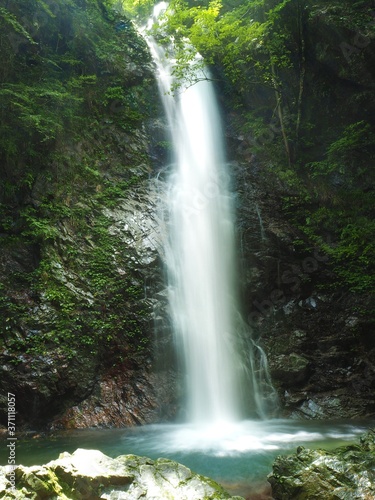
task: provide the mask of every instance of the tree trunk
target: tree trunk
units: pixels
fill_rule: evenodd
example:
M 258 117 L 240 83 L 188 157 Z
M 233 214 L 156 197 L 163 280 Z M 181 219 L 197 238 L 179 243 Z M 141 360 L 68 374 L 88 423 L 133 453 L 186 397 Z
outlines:
M 289 166 L 291 166 L 291 153 L 287 134 L 285 124 L 285 120 L 282 105 L 282 97 L 281 92 L 277 83 L 276 73 L 275 68 L 273 63 L 271 63 L 271 67 L 273 84 L 275 90 L 276 106 L 278 116 L 280 124 L 280 128 L 283 139 L 286 154 Z
M 296 152 L 298 152 L 299 146 L 300 132 L 302 116 L 302 106 L 306 69 L 305 40 L 303 30 L 303 11 L 301 6 L 300 1 L 298 1 L 297 8 L 299 39 L 299 89 L 297 103 L 297 108 L 296 131 L 295 133 L 296 137 Z

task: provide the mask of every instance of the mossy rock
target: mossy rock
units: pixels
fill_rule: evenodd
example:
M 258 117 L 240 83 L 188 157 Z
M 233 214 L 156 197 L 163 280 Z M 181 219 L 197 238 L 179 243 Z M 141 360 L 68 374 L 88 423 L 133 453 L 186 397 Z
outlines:
M 96 450 L 77 449 L 73 454 L 62 453 L 58 459 L 42 466 L 23 467 L 19 466 L 16 472 L 16 489 L 8 495 L 10 484 L 5 478 L 6 467 L 0 467 L 0 497 L 11 498 L 31 498 L 35 500 L 50 498 L 67 500 L 98 499 L 136 500 L 140 498 L 154 500 L 243 500 L 242 497 L 233 497 L 214 481 L 193 472 L 188 468 L 174 461 L 162 458 L 155 461 L 147 458 L 133 455 L 125 455 L 115 458 L 111 458 Z
M 371 499 L 375 497 L 375 477 L 374 473 L 375 461 L 375 431 L 369 431 L 360 440 L 359 445 L 352 445 L 338 448 L 334 451 L 316 450 L 311 450 L 299 447 L 295 455 L 277 457 L 273 466 L 273 473 L 267 478 L 271 484 L 275 500 L 358 500 Z

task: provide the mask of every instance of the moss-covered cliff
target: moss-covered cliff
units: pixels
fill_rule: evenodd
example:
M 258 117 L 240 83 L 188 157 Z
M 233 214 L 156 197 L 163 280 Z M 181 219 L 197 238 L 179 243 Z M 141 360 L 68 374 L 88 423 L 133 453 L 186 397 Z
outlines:
M 63 419 L 63 426 L 118 425 L 144 422 L 157 413 L 156 390 L 146 377 L 150 366 L 153 303 L 151 298 L 158 279 L 158 235 L 155 229 L 155 195 L 149 182 L 151 167 L 150 155 L 152 142 L 147 135 L 145 125 L 150 116 L 157 114 L 153 73 L 145 43 L 128 20 L 118 15 L 101 1 L 24 1 L 16 2 L 0 1 L 1 44 L 0 95 L 0 215 L 0 294 L 1 333 L 0 342 L 1 398 L 11 391 L 17 395 L 18 425 L 40 426 L 89 397 L 91 410 L 96 409 L 97 418 L 83 417 L 79 407 Z M 1 424 L 7 420 L 3 412 Z M 117 412 L 112 409 L 116 399 Z M 0 405 L 5 412 L 6 403 Z
M 222 100 L 233 103 L 227 109 L 228 140 L 238 191 L 238 227 L 243 253 L 244 308 L 256 334 L 261 338 L 268 354 L 274 382 L 278 386 L 282 405 L 287 414 L 309 418 L 373 415 L 375 411 L 374 390 L 375 385 L 374 302 L 374 155 L 374 21 L 371 2 L 265 2 L 262 14 L 248 3 L 248 14 L 255 23 L 261 21 L 264 30 L 247 49 L 255 64 L 242 79 L 229 83 L 230 74 L 223 63 L 219 66 L 227 77 L 222 85 L 223 94 L 232 85 L 236 91 Z M 273 56 L 268 83 L 261 76 L 266 76 L 265 57 Z

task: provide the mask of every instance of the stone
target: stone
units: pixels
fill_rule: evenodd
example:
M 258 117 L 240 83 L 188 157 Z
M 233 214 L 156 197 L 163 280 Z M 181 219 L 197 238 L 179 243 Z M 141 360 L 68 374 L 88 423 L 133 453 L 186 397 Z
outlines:
M 326 417 L 326 416 L 322 407 L 313 400 L 311 399 L 306 400 L 308 401 L 303 402 L 303 403 L 299 408 L 299 412 L 301 412 L 302 416 L 307 419 L 319 419 Z
M 57 460 L 52 461 L 45 465 L 28 467 L 18 466 L 16 470 L 16 489 L 11 491 L 9 482 L 6 477 L 6 467 L 0 467 L 0 497 L 12 499 L 31 498 L 35 500 L 50 498 L 69 500 L 97 500 L 101 499 L 112 500 L 215 500 L 227 499 L 236 500 L 243 500 L 243 497 L 233 497 L 214 481 L 208 478 L 195 473 L 185 466 L 171 460 L 163 458 L 155 460 L 134 455 L 123 455 L 116 458 L 111 458 L 96 450 L 77 449 L 73 454 L 65 452 L 61 454 Z
M 306 378 L 308 373 L 309 361 L 304 357 L 295 353 L 287 354 L 283 354 L 274 358 L 271 365 L 271 374 L 279 380 L 282 385 L 287 386 L 301 382 L 303 382 Z
M 274 500 L 340 500 L 369 500 L 375 498 L 375 476 L 374 472 L 375 462 L 375 431 L 369 431 L 360 440 L 359 445 L 352 445 L 338 448 L 330 452 L 323 450 L 311 450 L 299 447 L 295 455 L 277 457 L 273 466 L 273 473 L 267 478 L 272 486 Z

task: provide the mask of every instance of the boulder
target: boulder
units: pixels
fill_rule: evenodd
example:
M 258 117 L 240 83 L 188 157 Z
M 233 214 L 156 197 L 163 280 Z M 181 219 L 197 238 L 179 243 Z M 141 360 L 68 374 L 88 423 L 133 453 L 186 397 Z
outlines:
M 338 448 L 332 451 L 306 449 L 299 447 L 295 455 L 287 456 L 280 456 L 275 460 L 272 474 L 267 478 L 272 486 L 274 500 L 340 500 L 369 500 L 375 498 L 375 431 L 369 431 L 360 440 L 359 445 L 352 445 Z
M 162 458 L 156 460 L 132 455 L 125 455 L 115 458 L 111 458 L 96 450 L 77 449 L 72 455 L 64 451 L 57 460 L 52 461 L 45 465 L 28 467 L 18 466 L 15 471 L 15 482 L 16 488 L 12 490 L 12 485 L 6 476 L 9 472 L 6 467 L 0 467 L 0 498 L 17 499 L 31 498 L 35 500 L 51 498 L 69 500 L 97 500 L 101 499 L 112 500 L 167 500 L 207 500 L 222 499 L 243 500 L 242 497 L 233 497 L 222 488 L 219 484 L 208 478 L 195 473 L 185 466 L 171 460 Z
M 271 373 L 283 386 L 288 387 L 292 384 L 297 384 L 305 381 L 308 373 L 309 361 L 304 357 L 295 353 L 287 354 L 283 354 L 276 357 L 271 361 Z

